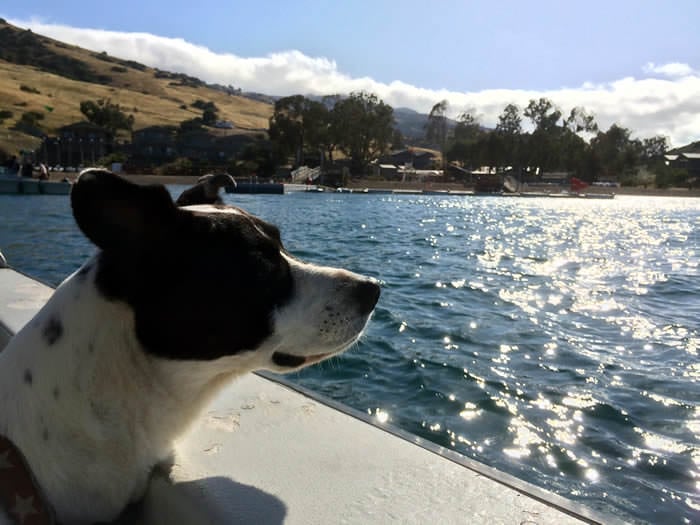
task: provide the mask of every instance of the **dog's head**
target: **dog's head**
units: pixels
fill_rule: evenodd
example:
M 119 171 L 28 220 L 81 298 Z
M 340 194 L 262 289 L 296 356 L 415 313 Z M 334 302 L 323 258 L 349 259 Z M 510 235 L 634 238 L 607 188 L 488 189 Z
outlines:
M 219 205 L 176 206 L 167 190 L 161 185 L 140 186 L 129 182 L 107 171 L 94 169 L 83 172 L 73 187 L 71 198 L 74 216 L 83 233 L 101 249 L 96 261 L 95 283 L 100 293 L 109 300 L 126 302 L 133 312 L 137 338 L 147 353 L 163 358 L 206 361 L 234 355 L 252 355 L 250 368 L 264 368 L 284 372 L 312 364 L 344 350 L 359 337 L 379 297 L 379 286 L 375 281 L 341 269 L 316 266 L 299 261 L 285 250 L 276 227 L 237 208 Z

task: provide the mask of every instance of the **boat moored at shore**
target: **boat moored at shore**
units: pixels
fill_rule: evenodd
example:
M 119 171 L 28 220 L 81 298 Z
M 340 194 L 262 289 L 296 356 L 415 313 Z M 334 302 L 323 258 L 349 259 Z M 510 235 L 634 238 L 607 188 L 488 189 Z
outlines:
M 41 194 L 48 195 L 69 195 L 72 183 L 67 181 L 52 181 L 18 177 L 16 176 L 0 175 L 0 194 L 37 195 Z

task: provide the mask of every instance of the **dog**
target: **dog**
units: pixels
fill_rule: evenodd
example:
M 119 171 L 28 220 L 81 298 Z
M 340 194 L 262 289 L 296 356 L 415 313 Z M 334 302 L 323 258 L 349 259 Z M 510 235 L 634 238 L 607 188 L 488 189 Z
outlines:
M 80 229 L 99 251 L 56 289 L 49 301 L 0 353 L 0 434 L 17 446 L 56 521 L 65 524 L 113 521 L 128 504 L 143 497 L 152 469 L 171 457 L 174 439 L 183 434 L 213 396 L 235 377 L 260 368 L 282 373 L 300 369 L 338 354 L 357 342 L 380 296 L 378 281 L 348 271 L 301 262 L 284 249 L 278 228 L 236 207 L 196 203 L 179 208 L 163 185 L 136 185 L 104 169 L 83 170 L 71 191 L 72 212 Z M 18 509 L 0 509 L 0 525 L 29 516 L 35 509 L 23 498 Z

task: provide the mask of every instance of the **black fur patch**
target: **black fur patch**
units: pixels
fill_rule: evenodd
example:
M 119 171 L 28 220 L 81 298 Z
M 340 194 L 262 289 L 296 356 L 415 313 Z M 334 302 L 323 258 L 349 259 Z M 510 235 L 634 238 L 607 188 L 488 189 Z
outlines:
M 81 280 L 85 279 L 92 268 L 92 264 L 87 264 L 81 268 L 80 269 L 77 273 L 77 275 Z
M 44 338 L 50 346 L 56 343 L 61 337 L 63 333 L 63 327 L 61 321 L 56 316 L 52 316 L 47 324 L 44 329 L 43 334 Z
M 281 253 L 283 249 L 277 228 L 248 214 L 213 213 L 209 215 L 177 208 L 155 187 L 138 187 L 106 172 L 89 172 L 87 178 L 83 174 L 73 188 L 72 205 L 79 226 L 101 248 L 95 280 L 98 291 L 109 300 L 125 301 L 133 310 L 137 337 L 149 353 L 168 358 L 208 360 L 257 348 L 272 333 L 272 313 L 292 298 L 293 282 L 289 266 Z
M 272 356 L 272 361 L 277 365 L 283 367 L 287 367 L 292 368 L 300 366 L 305 363 L 305 358 L 303 357 L 280 352 L 274 352 Z

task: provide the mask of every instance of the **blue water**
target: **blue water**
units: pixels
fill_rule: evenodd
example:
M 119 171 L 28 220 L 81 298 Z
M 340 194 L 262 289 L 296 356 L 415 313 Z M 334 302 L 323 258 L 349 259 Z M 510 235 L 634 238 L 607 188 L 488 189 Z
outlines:
M 700 507 L 700 199 L 619 197 L 612 201 L 464 197 L 325 194 L 279 196 L 229 195 L 225 198 L 280 226 L 288 250 L 306 260 L 344 267 L 381 279 L 384 293 L 362 343 L 345 355 L 294 375 L 291 379 L 385 421 L 599 510 L 637 523 L 699 523 Z M 0 248 L 15 267 L 56 285 L 93 251 L 72 222 L 67 197 L 0 196 Z

